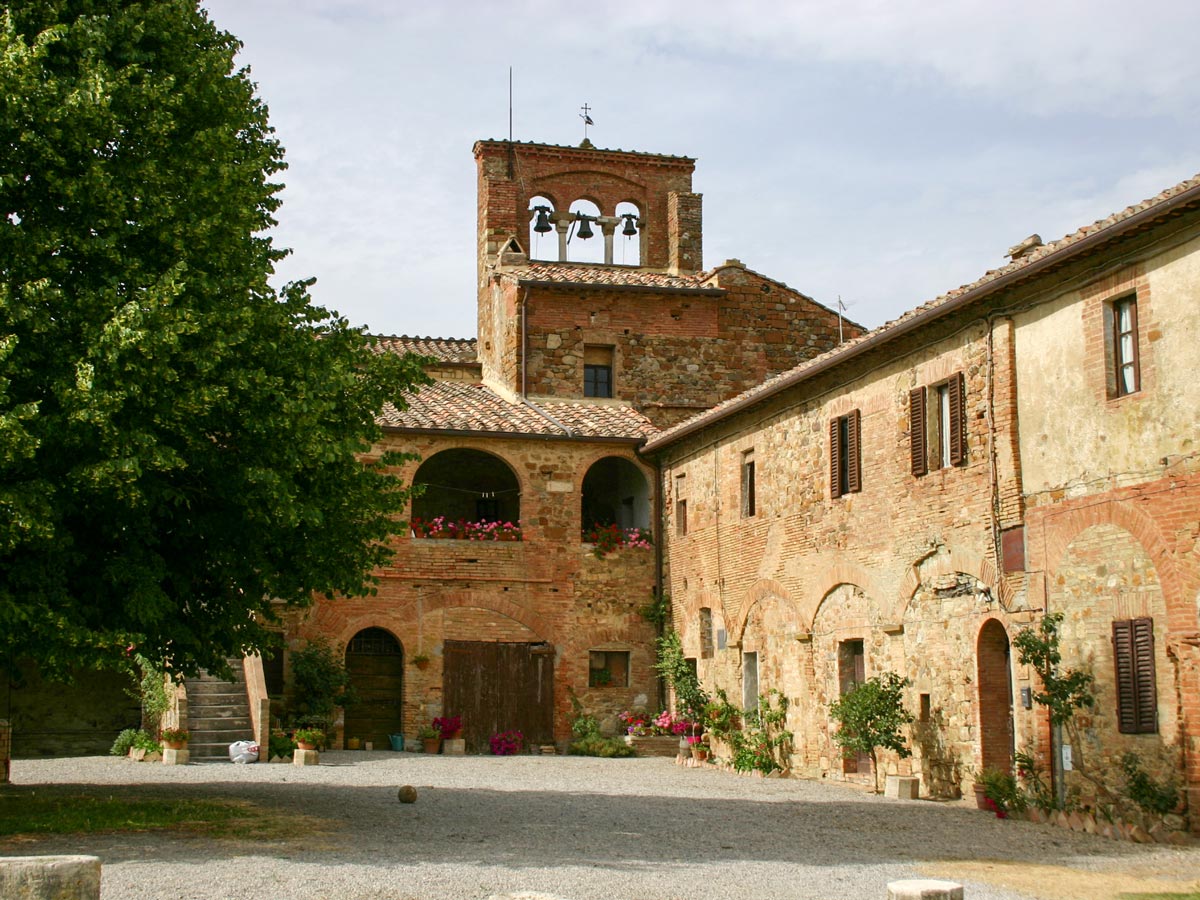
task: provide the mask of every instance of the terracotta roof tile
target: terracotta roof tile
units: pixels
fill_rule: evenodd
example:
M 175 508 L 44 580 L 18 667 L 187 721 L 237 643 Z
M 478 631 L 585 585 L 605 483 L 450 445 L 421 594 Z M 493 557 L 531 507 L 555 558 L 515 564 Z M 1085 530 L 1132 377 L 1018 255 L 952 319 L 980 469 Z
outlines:
M 400 410 L 388 403 L 378 419 L 381 426 L 403 429 L 471 431 L 495 433 L 565 436 L 565 432 L 546 416 L 523 404 L 511 403 L 484 385 L 462 382 L 435 382 L 420 389 L 416 394 L 406 398 L 408 409 Z M 551 417 L 571 429 L 580 437 L 643 439 L 655 433 L 653 425 L 637 411 L 629 407 L 562 401 L 544 401 L 538 403 Z
M 853 359 L 861 345 L 877 343 L 891 332 L 900 332 L 915 319 L 926 316 L 951 305 L 959 298 L 977 291 L 986 291 L 991 286 L 1010 275 L 1020 276 L 1021 271 L 1056 253 L 1069 250 L 1088 238 L 1109 229 L 1114 229 L 1113 240 L 1121 236 L 1120 226 L 1136 215 L 1168 202 L 1181 194 L 1200 187 L 1200 173 L 1149 198 L 1093 223 L 1082 227 L 1058 240 L 1042 245 L 1002 267 L 988 271 L 977 280 L 951 290 L 862 335 L 844 342 L 836 348 L 809 360 L 790 370 L 775 375 L 756 386 L 697 415 L 678 423 L 654 436 L 650 441 L 649 449 L 655 449 L 671 443 L 673 438 L 721 419 L 731 407 L 742 407 L 749 401 L 764 400 L 788 385 L 802 381 L 808 372 L 822 370 L 835 358 Z M 1191 202 L 1200 202 L 1199 195 Z
M 500 274 L 521 281 L 532 281 L 571 284 L 582 283 L 609 286 L 632 286 L 652 288 L 687 289 L 714 289 L 703 282 L 709 277 L 707 273 L 691 275 L 675 275 L 632 267 L 571 263 L 543 262 L 533 262 L 522 266 L 506 267 Z
M 431 337 L 414 337 L 402 335 L 400 336 L 374 336 L 376 352 L 389 352 L 401 355 L 410 352 L 446 363 L 477 363 L 476 339 L 437 338 Z

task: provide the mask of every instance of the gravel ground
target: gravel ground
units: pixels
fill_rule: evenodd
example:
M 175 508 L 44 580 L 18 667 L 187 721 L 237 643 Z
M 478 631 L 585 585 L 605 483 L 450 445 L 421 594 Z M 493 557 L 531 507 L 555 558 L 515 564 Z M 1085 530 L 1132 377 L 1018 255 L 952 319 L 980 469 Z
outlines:
M 269 808 L 311 816 L 289 838 L 242 842 L 171 832 L 0 840 L 0 855 L 90 853 L 103 859 L 103 900 L 251 900 L 257 898 L 380 900 L 387 898 L 483 898 L 498 892 L 539 891 L 577 900 L 628 898 L 885 900 L 889 880 L 950 876 L 964 885 L 967 900 L 1098 897 L 1096 885 L 1158 886 L 1158 879 L 1200 880 L 1200 848 L 1139 847 L 1025 822 L 1001 821 L 963 804 L 886 800 L 846 785 L 787 779 L 759 779 L 677 766 L 667 759 L 604 760 L 572 757 L 445 757 L 414 754 L 329 752 L 318 767 L 209 763 L 172 767 L 107 758 L 13 761 L 13 784 L 148 785 L 177 787 L 189 796 L 240 797 Z M 404 783 L 418 787 L 416 804 L 398 804 L 395 790 Z

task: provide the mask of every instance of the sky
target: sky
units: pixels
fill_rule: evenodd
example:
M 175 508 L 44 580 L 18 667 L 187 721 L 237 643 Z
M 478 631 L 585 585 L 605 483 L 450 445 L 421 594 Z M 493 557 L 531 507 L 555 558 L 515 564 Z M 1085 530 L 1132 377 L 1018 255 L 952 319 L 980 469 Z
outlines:
M 277 283 L 314 276 L 313 299 L 375 333 L 447 337 L 475 336 L 475 140 L 509 136 L 508 72 L 513 69 L 513 139 L 573 146 L 584 137 L 579 107 L 590 106 L 595 146 L 696 157 L 693 189 L 703 194 L 704 264 L 709 268 L 731 257 L 832 307 L 841 298 L 851 318 L 871 328 L 1005 263 L 1005 250 L 1035 232 L 1048 242 L 1200 173 L 1200 5 L 1191 0 L 1039 0 L 840 0 L 544 3 L 389 0 L 201 0 L 214 22 L 243 41 L 239 63 L 249 67 L 289 160 L 274 241 L 293 252 L 279 267 Z

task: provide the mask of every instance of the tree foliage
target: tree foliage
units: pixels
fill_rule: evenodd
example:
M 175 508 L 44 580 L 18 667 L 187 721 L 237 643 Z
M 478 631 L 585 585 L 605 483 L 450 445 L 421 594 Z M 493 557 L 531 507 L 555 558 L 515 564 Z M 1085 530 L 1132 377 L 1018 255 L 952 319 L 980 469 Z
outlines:
M 380 436 L 373 415 L 421 377 L 417 360 L 372 352 L 368 338 L 345 320 L 311 303 L 305 281 L 274 291 L 267 281 L 283 254 L 264 233 L 273 223 L 284 156 L 246 71 L 233 67 L 238 40 L 214 26 L 194 0 L 26 0 L 5 4 L 0 21 L 0 655 L 33 657 L 48 672 L 111 660 L 130 643 L 154 662 L 189 671 L 265 643 L 273 599 L 300 605 L 319 595 L 369 592 L 373 568 L 385 561 L 407 494 L 385 467 L 357 461 Z
M 1030 666 L 1037 672 L 1043 689 L 1033 693 L 1033 700 L 1048 708 L 1053 725 L 1066 725 L 1072 718 L 1076 710 L 1094 706 L 1094 678 L 1090 672 L 1076 669 L 1061 671 L 1060 631 L 1064 616 L 1061 612 L 1045 615 L 1037 627 L 1021 629 L 1011 640 L 1017 650 L 1020 664 Z
M 902 759 L 911 755 L 901 728 L 913 721 L 913 715 L 903 707 L 903 690 L 910 682 L 891 671 L 867 679 L 830 704 L 830 715 L 841 724 L 832 737 L 847 756 L 864 752 L 871 756 L 877 791 L 879 771 L 877 752 L 881 748 L 896 752 Z

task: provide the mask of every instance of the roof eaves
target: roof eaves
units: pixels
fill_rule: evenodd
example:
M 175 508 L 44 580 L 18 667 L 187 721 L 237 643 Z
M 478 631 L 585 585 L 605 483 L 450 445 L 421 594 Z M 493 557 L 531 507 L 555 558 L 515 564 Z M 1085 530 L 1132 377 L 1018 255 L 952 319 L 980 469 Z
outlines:
M 551 289 L 580 290 L 597 290 L 663 294 L 679 294 L 709 296 L 725 296 L 728 292 L 723 288 L 703 287 L 659 286 L 603 282 L 559 281 L 539 279 L 527 279 L 517 277 L 517 284 L 522 287 L 535 287 Z
M 458 437 L 472 437 L 506 439 L 569 441 L 585 443 L 613 443 L 639 445 L 647 439 L 642 436 L 592 436 L 575 433 L 571 435 L 558 432 L 524 432 L 478 429 L 462 429 L 404 426 L 380 424 L 381 429 L 388 433 Z
M 994 278 L 986 279 L 940 303 L 936 301 L 822 356 L 816 358 L 767 383 L 762 390 L 751 389 L 725 406 L 715 407 L 647 441 L 642 452 L 653 453 L 741 411 L 761 403 L 796 385 L 874 348 L 909 333 L 917 328 L 1067 262 L 1106 243 L 1120 238 L 1154 220 L 1171 214 L 1174 210 L 1200 201 L 1200 182 L 1176 194 L 1150 204 L 1124 218 L 1084 235 L 1040 256 L 1034 257 L 1025 265 L 998 272 Z

